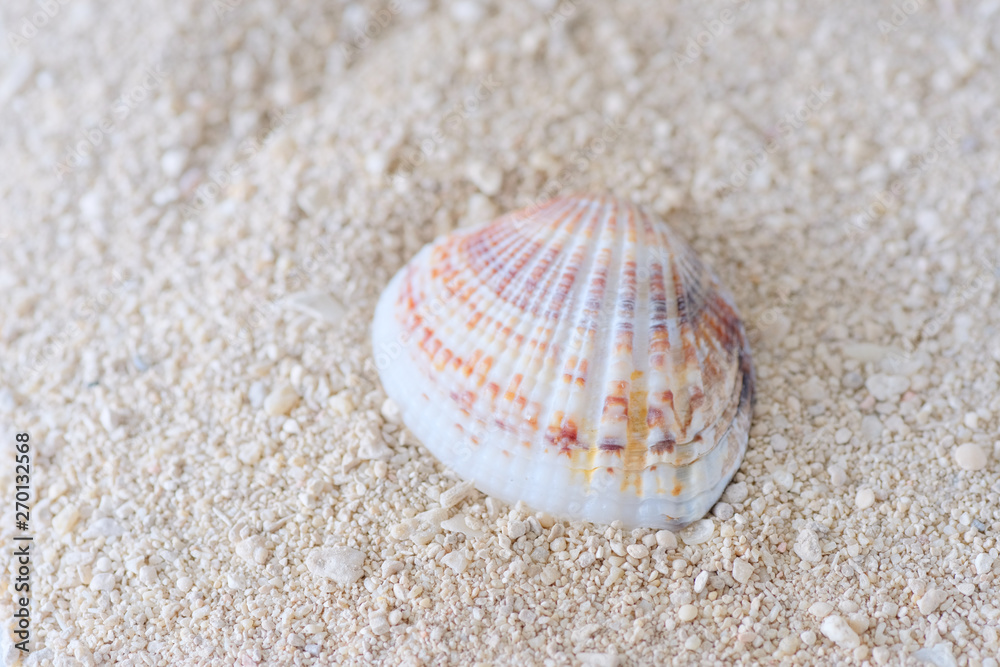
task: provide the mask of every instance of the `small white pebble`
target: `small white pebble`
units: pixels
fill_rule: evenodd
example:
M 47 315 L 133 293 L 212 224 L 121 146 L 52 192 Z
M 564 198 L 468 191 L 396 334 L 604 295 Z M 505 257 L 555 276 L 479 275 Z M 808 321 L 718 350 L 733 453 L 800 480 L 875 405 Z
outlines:
M 964 417 L 964 423 L 969 429 L 974 430 L 978 429 L 979 416 L 974 412 L 967 412 Z
M 974 563 L 976 573 L 981 576 L 990 573 L 993 567 L 994 560 L 988 553 L 981 553 L 976 556 Z
M 77 523 L 80 516 L 78 508 L 74 505 L 68 505 L 51 519 L 52 526 L 56 533 L 61 536 L 66 534 L 73 530 Z
M 364 553 L 351 547 L 315 548 L 306 558 L 306 566 L 314 576 L 332 579 L 342 586 L 348 586 L 356 582 L 363 574 Z
M 794 552 L 803 560 L 809 562 L 818 562 L 822 557 L 822 551 L 819 542 L 818 536 L 812 529 L 803 529 L 799 533 L 793 548 Z
M 742 558 L 737 558 L 733 563 L 732 577 L 742 584 L 748 583 L 754 572 L 754 567 Z
M 890 650 L 884 646 L 878 646 L 872 649 L 872 657 L 877 664 L 880 665 L 886 664 L 889 660 L 891 656 Z
M 686 650 L 695 651 L 699 649 L 701 645 L 701 639 L 697 635 L 693 635 L 686 640 L 684 645 Z
M 474 487 L 472 482 L 462 482 L 452 487 L 441 493 L 439 500 L 440 505 L 444 508 L 450 508 L 460 503 L 474 491 Z
M 527 523 L 522 521 L 515 521 L 517 520 L 509 522 L 508 527 L 508 536 L 512 539 L 517 539 L 525 535 L 527 531 Z
M 355 406 L 351 395 L 346 389 L 330 397 L 327 402 L 329 409 L 335 414 L 345 417 L 351 414 Z
M 971 583 L 963 583 L 956 586 L 957 590 L 963 595 L 967 597 L 973 595 L 976 590 L 976 586 Z
M 650 553 L 648 548 L 641 544 L 631 544 L 626 549 L 628 555 L 638 560 L 642 560 L 648 557 Z
M 689 622 L 698 617 L 698 608 L 691 604 L 685 604 L 680 607 L 678 611 L 678 618 L 683 622 Z
M 666 549 L 675 549 L 677 546 L 677 542 L 676 535 L 672 532 L 668 530 L 658 530 L 655 535 L 656 542 L 659 547 Z
M 852 432 L 847 428 L 839 428 L 835 433 L 834 439 L 837 444 L 845 444 L 850 441 L 852 436 Z
M 772 477 L 776 486 L 783 491 L 787 491 L 791 489 L 794 484 L 794 475 L 790 472 L 778 469 L 772 473 Z
M 390 629 L 390 625 L 385 614 L 381 613 L 375 613 L 370 616 L 369 621 L 371 631 L 377 635 L 386 634 Z
M 846 620 L 836 614 L 823 619 L 820 628 L 821 633 L 840 647 L 846 649 L 852 649 L 857 648 L 860 644 L 860 638 L 856 632 L 850 627 Z
M 441 557 L 441 562 L 453 570 L 457 574 L 463 573 L 466 569 L 469 563 L 468 558 L 460 551 L 454 551 Z
M 783 435 L 779 434 L 775 434 L 771 436 L 770 442 L 772 449 L 776 452 L 783 452 L 787 450 L 788 446 L 788 441 Z
M 146 585 L 155 585 L 158 581 L 158 577 L 156 567 L 146 565 L 139 569 L 139 581 Z
M 116 581 L 114 573 L 101 573 L 93 575 L 90 584 L 90 589 L 96 591 L 110 591 L 114 589 Z
M 794 654 L 798 649 L 800 645 L 800 641 L 799 638 L 793 635 L 788 635 L 780 640 L 778 650 L 782 656 L 789 656 Z
M 835 486 L 843 486 L 847 481 L 847 475 L 845 470 L 840 465 L 831 465 L 828 469 L 831 483 Z
M 723 500 L 729 503 L 736 504 L 741 503 L 748 498 L 749 493 L 747 485 L 745 482 L 738 482 L 729 484 L 723 494 Z
M 814 603 L 809 607 L 808 612 L 820 620 L 824 619 L 827 616 L 833 611 L 833 607 L 829 604 L 825 602 L 820 601 L 815 603 Z
M 859 490 L 856 496 L 855 501 L 857 507 L 862 510 L 870 508 L 875 503 L 875 493 L 870 489 L 864 488 Z
M 715 517 L 722 521 L 727 521 L 733 518 L 734 514 L 734 508 L 729 503 L 723 502 L 717 502 L 712 511 Z
M 986 466 L 987 460 L 985 451 L 979 445 L 972 443 L 965 443 L 954 449 L 954 458 L 958 466 L 963 469 L 969 471 L 977 471 L 981 470 Z
M 706 588 L 709 577 L 709 573 L 706 571 L 701 571 L 696 577 L 694 581 L 693 588 L 695 594 L 700 594 Z
M 862 418 L 861 429 L 862 436 L 867 440 L 875 440 L 880 437 L 882 430 L 882 424 L 880 419 L 875 415 L 867 415 Z
M 381 571 L 383 577 L 387 578 L 402 571 L 404 568 L 404 564 L 397 560 L 388 560 L 382 563 Z
M 931 589 L 925 593 L 920 599 L 918 603 L 918 609 L 920 613 L 926 616 L 934 612 L 942 603 L 948 599 L 947 593 L 938 589 Z
M 298 402 L 299 398 L 294 389 L 288 383 L 282 383 L 269 394 L 264 400 L 263 406 L 265 413 L 271 416 L 276 416 L 287 415 Z
M 811 646 L 815 644 L 817 640 L 817 636 L 815 632 L 811 630 L 808 630 L 801 633 L 800 637 L 803 643 L 804 643 L 808 646 Z

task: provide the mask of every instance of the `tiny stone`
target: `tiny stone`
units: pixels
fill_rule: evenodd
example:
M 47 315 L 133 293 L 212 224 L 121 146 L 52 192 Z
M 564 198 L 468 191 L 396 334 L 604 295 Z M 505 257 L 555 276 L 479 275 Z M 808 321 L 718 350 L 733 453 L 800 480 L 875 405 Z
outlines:
M 821 623 L 820 630 L 826 637 L 842 648 L 847 649 L 856 649 L 860 644 L 860 639 L 857 634 L 842 617 L 834 615 L 828 616 Z
M 686 640 L 684 645 L 687 650 L 695 651 L 700 648 L 701 644 L 701 640 L 697 635 L 693 635 Z
M 714 522 L 708 518 L 695 522 L 683 530 L 680 535 L 686 545 L 695 545 L 709 541 L 714 533 Z
M 808 610 L 810 614 L 821 620 L 828 616 L 833 611 L 833 607 L 828 603 L 820 601 L 811 605 Z
M 500 190 L 503 175 L 499 168 L 493 165 L 476 162 L 469 165 L 468 174 L 470 181 L 484 194 L 488 196 L 496 195 Z
M 683 622 L 688 622 L 694 620 L 698 615 L 698 608 L 691 604 L 685 604 L 680 607 L 678 611 L 678 618 Z
M 139 569 L 139 581 L 146 585 L 154 585 L 158 580 L 157 571 L 155 567 L 146 565 Z
M 277 416 L 286 415 L 294 408 L 298 401 L 298 396 L 294 389 L 287 383 L 283 383 L 273 390 L 265 399 L 263 404 L 264 412 L 270 416 Z
M 885 664 L 889 661 L 891 654 L 888 648 L 884 646 L 878 646 L 873 648 L 871 654 L 876 664 L 881 665 Z
M 400 572 L 404 569 L 404 564 L 397 560 L 388 560 L 383 563 L 381 568 L 382 576 L 386 578 Z
M 870 622 L 867 616 L 863 613 L 853 613 L 848 618 L 848 623 L 852 629 L 860 635 L 868 629 Z
M 727 503 L 738 504 L 746 500 L 749 494 L 747 484 L 744 482 L 730 483 L 723 494 L 723 498 Z
M 803 529 L 798 535 L 793 549 L 798 556 L 803 560 L 809 562 L 818 562 L 822 557 L 822 551 L 819 542 L 818 535 L 813 531 L 809 529 Z
M 672 532 L 668 530 L 658 530 L 655 535 L 656 542 L 659 547 L 666 549 L 675 549 L 677 546 L 677 542 L 676 535 Z
M 867 379 L 865 386 L 877 401 L 885 401 L 897 398 L 905 392 L 909 387 L 910 382 L 908 378 L 904 376 L 880 374 L 874 374 Z
M 831 483 L 835 486 L 843 486 L 847 481 L 846 471 L 840 465 L 832 465 L 827 469 L 830 476 Z
M 348 416 L 354 409 L 354 403 L 351 395 L 346 389 L 332 396 L 328 399 L 327 404 L 332 412 L 341 416 Z
M 956 586 L 959 592 L 966 597 L 971 596 L 975 593 L 976 589 L 975 585 L 971 583 L 963 583 Z
M 105 537 L 107 538 L 120 536 L 124 534 L 124 529 L 112 518 L 105 517 L 96 520 L 87 528 L 82 537 L 86 539 L 92 539 L 98 537 Z
M 939 643 L 932 647 L 927 647 L 920 649 L 913 653 L 913 658 L 919 662 L 931 665 L 935 667 L 956 667 L 957 663 L 947 643 Z
M 969 471 L 978 471 L 984 468 L 987 462 L 985 451 L 979 445 L 972 443 L 965 443 L 954 449 L 954 458 L 958 466 L 963 469 Z
M 650 553 L 648 548 L 641 544 L 631 544 L 626 549 L 628 555 L 638 560 L 642 560 L 648 557 Z
M 93 575 L 90 584 L 90 589 L 97 591 L 110 591 L 114 589 L 115 585 L 115 576 L 111 573 L 101 573 Z
M 785 470 L 775 470 L 772 474 L 773 479 L 778 488 L 785 491 L 790 490 L 794 484 L 794 476 L 792 473 Z
M 717 518 L 723 521 L 727 521 L 733 518 L 734 512 L 732 505 L 724 502 L 718 502 L 713 509 L 713 515 Z
M 457 574 L 463 573 L 467 568 L 469 561 L 461 551 L 454 551 L 441 558 L 441 562 L 453 570 Z
M 879 418 L 875 415 L 867 415 L 862 419 L 861 426 L 861 433 L 864 438 L 868 440 L 875 440 L 880 437 L 882 430 L 882 424 Z
M 851 430 L 847 428 L 839 428 L 836 432 L 834 437 L 837 444 L 845 444 L 851 440 L 852 434 Z
M 732 574 L 734 579 L 743 584 L 748 583 L 754 572 L 754 567 L 742 558 L 737 558 L 733 563 L 733 567 Z
M 58 535 L 64 535 L 70 532 L 76 525 L 79 519 L 79 511 L 76 506 L 68 505 L 52 518 L 52 526 Z
M 938 589 L 931 589 L 925 593 L 920 599 L 918 603 L 918 608 L 921 614 L 928 615 L 934 612 L 948 597 L 948 594 Z
M 964 417 L 964 423 L 969 429 L 974 430 L 978 430 L 978 424 L 979 416 L 974 412 L 968 412 Z
M 863 488 L 858 491 L 855 501 L 857 507 L 862 510 L 870 508 L 875 503 L 875 494 L 871 489 Z
M 381 613 L 375 613 L 370 616 L 369 620 L 370 628 L 374 634 L 379 635 L 387 633 L 390 629 L 390 625 L 385 614 Z
M 694 581 L 693 589 L 695 594 L 699 594 L 705 590 L 709 577 L 709 573 L 706 571 L 701 571 L 697 576 Z
M 356 582 L 363 574 L 364 553 L 351 547 L 333 547 L 331 548 L 318 548 L 311 551 L 306 560 L 307 567 L 314 576 L 332 579 L 342 586 L 348 586 Z
M 842 382 L 843 386 L 848 389 L 856 390 L 863 386 L 864 381 L 861 375 L 856 372 L 849 372 L 844 375 Z
M 776 452 L 782 452 L 787 450 L 788 446 L 788 441 L 783 435 L 779 434 L 775 434 L 771 436 L 770 442 L 772 449 Z
M 811 630 L 808 630 L 801 633 L 800 637 L 803 643 L 804 643 L 808 646 L 811 646 L 815 644 L 817 640 L 817 636 L 815 632 Z
M 793 635 L 788 635 L 780 640 L 779 645 L 779 652 L 784 656 L 793 655 L 798 650 L 800 643 L 799 638 Z
M 989 573 L 992 569 L 995 560 L 987 553 L 979 553 L 975 559 L 974 564 L 977 574 L 981 576 Z
M 178 589 L 182 592 L 186 593 L 191 589 L 193 585 L 193 580 L 189 577 L 184 576 L 177 579 L 176 585 Z
M 508 536 L 512 539 L 517 539 L 525 535 L 527 531 L 527 523 L 522 521 L 515 521 L 510 522 L 508 525 Z
M 462 482 L 441 493 L 439 500 L 440 505 L 444 508 L 450 508 L 458 504 L 466 498 L 474 489 L 472 482 Z

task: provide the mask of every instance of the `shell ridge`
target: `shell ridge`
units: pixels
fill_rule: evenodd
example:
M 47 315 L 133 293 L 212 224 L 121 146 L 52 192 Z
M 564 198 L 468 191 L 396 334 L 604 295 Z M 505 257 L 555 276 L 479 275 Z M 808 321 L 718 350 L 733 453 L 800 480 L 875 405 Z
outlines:
M 594 200 L 587 198 L 580 218 L 589 212 L 589 218 L 579 234 L 573 251 L 570 274 L 564 275 L 563 279 L 568 278 L 567 292 L 554 316 L 558 318 L 563 311 L 572 314 L 563 318 L 567 325 L 561 333 L 565 340 L 560 340 L 556 366 L 563 381 L 558 384 L 544 423 L 548 425 L 549 435 L 563 450 L 569 448 L 588 436 L 584 431 L 586 425 L 575 421 L 572 400 L 579 400 L 576 378 L 581 378 L 581 364 L 586 364 L 583 347 L 586 339 L 580 332 L 586 318 L 586 311 L 590 294 L 586 288 L 590 284 L 591 275 L 598 262 L 598 253 L 585 251 L 594 243 L 595 236 L 603 230 L 603 217 L 597 214 Z M 583 382 L 586 388 L 587 383 L 584 377 Z
M 556 287 L 543 294 L 544 298 L 536 301 L 531 312 L 542 319 L 546 327 L 550 327 L 550 342 L 542 349 L 537 350 L 531 361 L 538 360 L 542 367 L 528 397 L 529 401 L 538 401 L 539 407 L 538 423 L 542 433 L 547 433 L 552 417 L 555 397 L 559 395 L 558 389 L 563 381 L 566 345 L 563 339 L 573 324 L 568 318 L 551 317 L 554 300 L 565 297 Z M 578 259 L 578 252 L 585 244 L 564 243 L 557 262 L 552 266 L 550 283 L 558 287 L 567 271 Z M 571 240 L 578 238 L 577 227 L 582 217 L 584 207 L 579 205 L 567 217 L 571 225 L 567 238 Z M 576 435 L 559 431 L 558 437 L 551 438 L 551 444 L 558 447 L 560 439 Z M 542 437 L 541 448 L 546 449 L 550 439 L 547 435 Z M 541 315 L 537 313 L 536 308 L 542 308 Z M 553 394 L 553 386 L 557 388 Z
M 548 347 L 540 335 L 549 325 L 548 320 L 540 320 L 524 317 L 525 313 L 531 312 L 528 306 L 533 304 L 538 299 L 550 297 L 545 290 L 536 288 L 533 295 L 527 296 L 530 300 L 525 306 L 518 308 L 520 315 L 517 319 L 525 329 L 521 335 L 535 341 L 533 345 L 529 342 L 511 345 L 509 335 L 503 353 L 503 362 L 510 368 L 530 369 L 534 364 L 536 358 L 543 358 Z M 557 246 L 561 244 L 561 239 L 570 234 L 565 228 L 573 224 L 574 207 L 570 206 L 561 217 L 555 219 L 549 224 L 551 228 L 550 245 Z M 493 417 L 494 421 L 499 424 L 508 423 L 519 432 L 522 421 L 514 418 L 515 400 L 496 405 Z M 535 377 L 530 377 L 527 373 L 523 373 L 515 388 L 525 400 L 526 405 L 532 405 L 530 391 L 539 380 Z M 551 261 L 546 272 L 548 275 L 547 286 L 554 281 L 553 264 L 560 263 L 565 253 L 560 251 Z M 515 377 L 497 377 L 495 381 L 506 391 L 510 389 Z M 543 251 L 537 261 L 544 262 L 547 255 Z M 522 389 L 525 379 L 528 385 Z M 532 271 L 525 271 L 529 276 Z
M 607 321 L 598 322 L 597 332 L 598 340 L 595 344 L 596 357 L 605 361 L 599 375 L 595 374 L 594 381 L 587 397 L 586 414 L 593 415 L 597 422 L 594 437 L 588 444 L 588 460 L 592 461 L 608 458 L 608 452 L 617 452 L 624 449 L 626 431 L 620 423 L 622 414 L 627 417 L 628 378 L 614 375 L 621 372 L 620 361 L 615 351 L 616 334 L 622 324 L 623 313 L 619 311 L 619 295 L 626 254 L 629 250 L 623 237 L 625 225 L 618 223 L 618 206 L 608 208 L 608 219 L 614 220 L 613 239 L 610 244 L 612 252 L 608 267 L 606 286 L 599 312 L 608 312 Z M 610 296 L 612 308 L 608 308 L 605 302 Z

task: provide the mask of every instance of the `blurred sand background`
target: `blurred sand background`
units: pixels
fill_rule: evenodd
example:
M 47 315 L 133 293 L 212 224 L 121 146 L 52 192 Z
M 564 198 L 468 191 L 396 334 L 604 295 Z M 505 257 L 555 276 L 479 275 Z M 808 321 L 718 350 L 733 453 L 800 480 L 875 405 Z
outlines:
M 3 2 L 0 54 L 0 433 L 4 508 L 13 494 L 14 433 L 29 432 L 33 446 L 32 653 L 21 664 L 99 665 L 453 664 L 457 665 L 836 664 L 997 665 L 1000 504 L 1000 309 L 997 304 L 1000 251 L 1000 3 L 918 0 L 866 3 L 738 2 L 330 2 L 239 0 L 109 2 Z M 732 288 L 753 337 L 759 392 L 749 452 L 733 487 L 699 533 L 664 534 L 561 522 L 469 492 L 401 427 L 378 382 L 367 334 L 375 299 L 394 271 L 436 235 L 563 192 L 605 190 L 650 207 L 683 233 Z M 0 589 L 0 618 L 13 615 L 12 558 Z M 7 633 L 0 633 L 3 665 L 22 659 Z M 0 526 L 5 546 L 16 533 L 10 508 Z

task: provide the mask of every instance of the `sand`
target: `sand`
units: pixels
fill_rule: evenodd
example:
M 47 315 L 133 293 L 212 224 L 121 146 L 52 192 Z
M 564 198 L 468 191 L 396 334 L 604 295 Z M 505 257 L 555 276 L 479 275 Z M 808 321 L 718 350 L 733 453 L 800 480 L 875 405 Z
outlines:
M 8 510 L 0 529 L 4 544 L 31 533 L 31 654 L 25 657 L 0 633 L 3 664 L 121 665 L 452 664 L 458 665 L 873 664 L 997 665 L 1000 504 L 1000 309 L 997 304 L 1000 251 L 1000 3 L 907 0 L 899 3 L 689 2 L 328 3 L 239 0 L 108 3 L 3 3 L 0 256 L 0 414 L 4 503 L 13 503 L 15 433 L 30 433 L 33 461 L 30 529 L 18 531 Z M 563 192 L 610 191 L 653 209 L 684 235 L 732 288 L 750 331 L 759 375 L 758 398 L 747 459 L 714 515 L 679 535 L 558 521 L 469 490 L 405 431 L 379 383 L 367 336 L 375 300 L 393 272 L 434 236 Z M 0 618 L 13 619 L 15 563 L 11 556 L 0 592 Z

